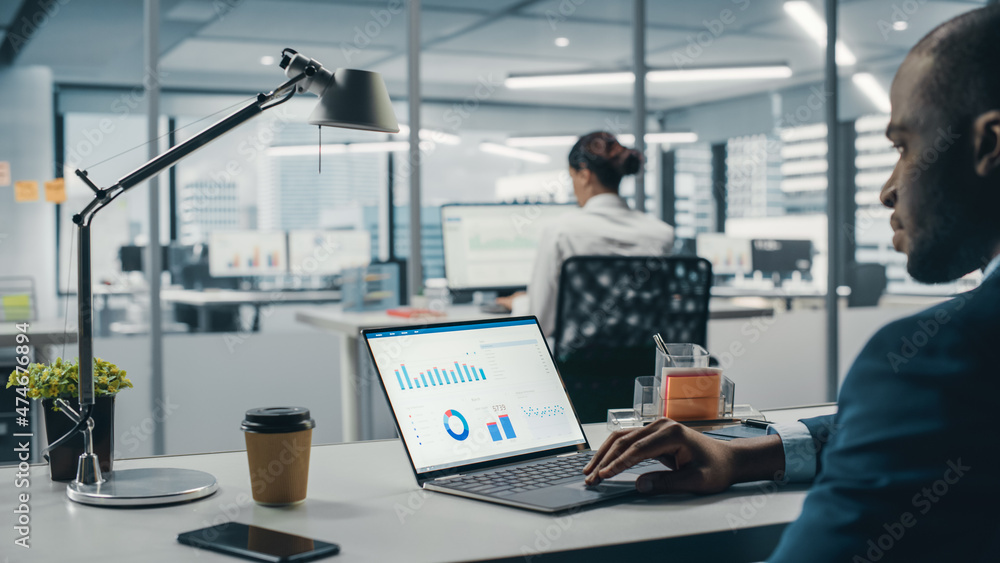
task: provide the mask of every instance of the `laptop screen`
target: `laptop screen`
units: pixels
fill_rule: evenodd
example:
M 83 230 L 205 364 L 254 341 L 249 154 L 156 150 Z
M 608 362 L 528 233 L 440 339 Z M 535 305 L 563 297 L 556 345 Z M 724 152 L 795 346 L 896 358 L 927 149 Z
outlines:
M 536 320 L 529 318 L 364 332 L 404 442 L 417 474 L 586 443 L 585 438 Z

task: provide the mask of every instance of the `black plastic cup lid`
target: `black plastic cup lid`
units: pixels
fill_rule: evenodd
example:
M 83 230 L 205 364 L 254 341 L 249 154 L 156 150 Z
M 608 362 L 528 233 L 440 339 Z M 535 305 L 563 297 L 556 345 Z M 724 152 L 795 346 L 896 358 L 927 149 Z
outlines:
M 310 411 L 302 407 L 269 407 L 251 409 L 246 412 L 245 419 L 241 425 L 241 429 L 246 432 L 263 433 L 282 433 L 293 432 L 311 429 L 315 427 L 315 421 L 310 418 Z

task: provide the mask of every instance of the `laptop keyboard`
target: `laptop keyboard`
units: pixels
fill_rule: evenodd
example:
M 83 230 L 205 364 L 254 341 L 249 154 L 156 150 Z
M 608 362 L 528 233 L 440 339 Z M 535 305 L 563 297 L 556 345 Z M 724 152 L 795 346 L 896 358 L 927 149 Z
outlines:
M 467 492 L 500 496 L 525 492 L 562 484 L 582 481 L 584 477 L 582 470 L 592 458 L 594 452 L 585 452 L 577 455 L 552 459 L 528 465 L 507 468 L 450 479 L 435 484 Z M 634 467 L 641 468 L 659 464 L 654 460 L 646 460 Z

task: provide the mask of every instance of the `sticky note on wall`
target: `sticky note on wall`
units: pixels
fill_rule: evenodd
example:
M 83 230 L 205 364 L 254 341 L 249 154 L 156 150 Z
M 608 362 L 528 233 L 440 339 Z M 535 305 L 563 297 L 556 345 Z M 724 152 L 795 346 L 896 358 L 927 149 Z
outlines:
M 31 180 L 29 181 L 19 181 L 15 182 L 14 188 L 15 202 L 28 202 L 37 201 L 39 197 L 39 186 L 37 181 Z
M 11 185 L 11 174 L 10 163 L 5 161 L 0 161 L 0 187 L 3 187 Z
M 58 178 L 44 183 L 45 191 L 45 197 L 46 201 L 54 203 L 64 203 L 66 200 L 65 182 L 63 178 Z

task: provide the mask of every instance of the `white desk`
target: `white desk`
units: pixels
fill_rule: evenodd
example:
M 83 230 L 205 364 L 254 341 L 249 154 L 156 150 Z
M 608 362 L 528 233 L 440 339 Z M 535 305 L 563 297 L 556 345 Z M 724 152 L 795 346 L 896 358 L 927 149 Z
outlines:
M 118 461 L 115 468 L 172 467 L 205 470 L 216 476 L 221 488 L 214 496 L 189 504 L 149 509 L 110 509 L 75 504 L 67 499 L 64 484 L 50 482 L 45 465 L 32 466 L 29 488 L 14 489 L 16 468 L 0 468 L 0 523 L 7 529 L 2 550 L 14 562 L 70 561 L 77 562 L 139 561 L 149 563 L 188 561 L 233 562 L 238 559 L 181 545 L 175 539 L 178 533 L 229 521 L 252 524 L 341 544 L 341 553 L 330 562 L 439 562 L 508 559 L 512 561 L 545 553 L 541 561 L 619 561 L 641 556 L 680 561 L 703 560 L 760 561 L 770 553 L 783 527 L 799 515 L 807 487 L 789 486 L 779 489 L 771 483 L 744 484 L 717 495 L 634 498 L 567 514 L 547 515 L 419 490 L 399 441 L 395 440 L 313 447 L 308 498 L 302 505 L 285 508 L 265 508 L 252 503 L 245 452 L 236 452 Z M 16 493 L 29 493 L 31 551 L 12 545 Z M 587 433 L 594 448 L 605 438 L 604 425 L 588 425 Z
M 260 307 L 265 306 L 288 304 L 316 304 L 338 302 L 341 298 L 341 292 L 332 290 L 309 290 L 297 291 L 273 290 L 220 290 L 212 289 L 202 290 L 166 289 L 161 291 L 161 299 L 166 302 L 189 305 L 197 308 L 199 328 L 204 331 L 209 321 L 208 313 L 212 307 L 229 307 L 243 305 L 253 306 L 255 311 L 253 329 L 256 333 L 259 329 Z
M 383 327 L 498 318 L 503 319 L 509 316 L 481 312 L 476 305 L 455 305 L 448 308 L 446 317 L 434 317 L 408 318 L 391 316 L 383 312 L 345 312 L 339 307 L 296 311 L 295 319 L 305 324 L 334 332 L 339 340 L 341 347 L 340 361 L 342 414 L 345 441 L 353 441 L 373 438 L 374 418 L 370 408 L 373 404 L 372 398 L 382 393 L 375 375 L 368 367 L 366 352 L 361 350 L 359 336 L 360 330 Z M 774 315 L 774 308 L 742 307 L 719 303 L 710 303 L 710 319 L 738 319 Z

